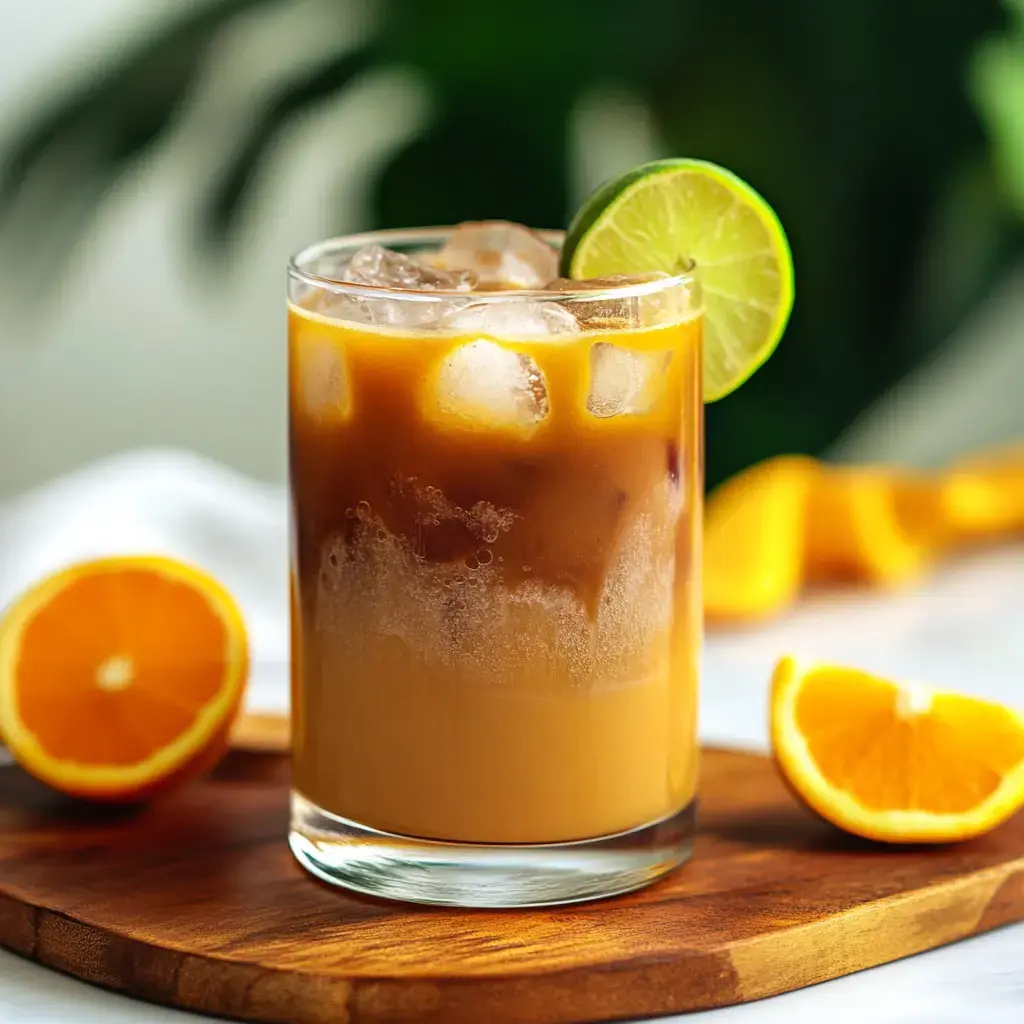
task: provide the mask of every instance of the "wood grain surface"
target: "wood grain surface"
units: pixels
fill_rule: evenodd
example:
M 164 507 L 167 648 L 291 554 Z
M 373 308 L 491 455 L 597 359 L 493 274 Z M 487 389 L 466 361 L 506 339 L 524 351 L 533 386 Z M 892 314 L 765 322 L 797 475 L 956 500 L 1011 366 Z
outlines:
M 767 760 L 755 755 L 709 749 L 704 759 L 700 832 L 693 861 L 673 876 L 640 893 L 598 903 L 523 912 L 437 910 L 377 902 L 329 888 L 304 875 L 286 848 L 288 766 L 284 756 L 235 751 L 209 779 L 145 810 L 100 810 L 57 798 L 15 768 L 0 769 L 0 943 L 43 964 L 147 1000 L 243 1020 L 297 1024 L 558 1024 L 656 1015 L 758 999 L 892 960 L 1024 917 L 1024 816 L 979 840 L 949 848 L 888 849 L 842 835 L 796 806 Z
M 290 720 L 287 715 L 269 712 L 243 712 L 236 719 L 232 726 L 229 738 L 231 747 L 236 750 L 286 753 L 290 748 Z

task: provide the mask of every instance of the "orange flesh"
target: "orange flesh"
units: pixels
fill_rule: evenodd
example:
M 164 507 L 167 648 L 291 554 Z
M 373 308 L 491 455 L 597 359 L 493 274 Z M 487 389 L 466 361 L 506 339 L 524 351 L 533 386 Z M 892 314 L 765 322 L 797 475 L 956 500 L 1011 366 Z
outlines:
M 831 667 L 816 670 L 805 676 L 796 700 L 796 722 L 822 775 L 835 788 L 847 792 L 864 807 L 873 810 L 917 810 L 937 814 L 956 814 L 971 810 L 996 790 L 1008 771 L 1024 759 L 1024 735 L 1011 713 L 1000 706 L 953 695 L 935 695 L 928 710 L 917 714 L 901 711 L 899 690 L 891 684 L 856 670 Z
M 184 583 L 149 570 L 123 568 L 75 579 L 50 599 L 25 626 L 18 654 L 16 703 L 21 720 L 52 758 L 84 765 L 122 766 L 140 763 L 188 731 L 205 705 L 216 698 L 224 686 L 227 630 L 203 596 Z M 98 679 L 111 659 L 122 659 L 131 679 L 122 686 L 103 687 Z

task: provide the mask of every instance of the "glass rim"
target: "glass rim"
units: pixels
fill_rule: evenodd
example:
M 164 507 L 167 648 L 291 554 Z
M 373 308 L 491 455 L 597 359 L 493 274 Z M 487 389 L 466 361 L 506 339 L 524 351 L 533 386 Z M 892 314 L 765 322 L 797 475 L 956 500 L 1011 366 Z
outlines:
M 387 247 L 420 243 L 425 245 L 442 240 L 454 230 L 455 225 L 403 229 L 384 229 L 332 237 L 306 246 L 288 260 L 288 276 L 314 288 L 357 297 L 419 302 L 429 302 L 453 298 L 470 299 L 474 303 L 495 303 L 523 301 L 603 301 L 656 294 L 667 289 L 693 283 L 695 276 L 693 264 L 675 274 L 647 281 L 618 286 L 553 291 L 540 289 L 480 290 L 425 290 L 397 289 L 346 282 L 314 273 L 302 265 L 329 253 L 374 244 Z M 565 237 L 565 231 L 550 229 L 528 229 L 557 249 Z

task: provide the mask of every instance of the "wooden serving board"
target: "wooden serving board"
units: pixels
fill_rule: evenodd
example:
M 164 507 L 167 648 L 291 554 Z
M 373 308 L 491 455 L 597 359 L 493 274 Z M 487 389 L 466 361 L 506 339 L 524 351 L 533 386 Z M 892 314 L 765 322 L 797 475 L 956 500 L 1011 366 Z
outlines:
M 892 960 L 1024 917 L 1024 815 L 982 839 L 952 848 L 890 849 L 844 836 L 800 809 L 762 756 L 708 749 L 704 762 L 700 834 L 691 863 L 654 887 L 626 897 L 565 908 L 518 912 L 438 910 L 373 901 L 326 887 L 302 873 L 286 847 L 288 765 L 281 755 L 236 752 L 206 781 L 144 811 L 98 810 L 54 797 L 15 768 L 0 769 L 0 943 L 45 965 L 144 999 L 241 1020 L 295 1024 L 559 1024 L 664 1014 L 758 999 Z

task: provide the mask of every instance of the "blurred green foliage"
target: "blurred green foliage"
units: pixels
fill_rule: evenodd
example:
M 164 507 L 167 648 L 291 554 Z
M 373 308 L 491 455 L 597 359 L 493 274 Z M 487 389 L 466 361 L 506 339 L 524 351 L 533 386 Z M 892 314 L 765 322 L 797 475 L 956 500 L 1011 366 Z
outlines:
M 398 226 L 500 216 L 540 226 L 564 225 L 570 216 L 567 126 L 579 99 L 595 87 L 622 88 L 648 104 L 664 154 L 696 156 L 723 163 L 754 184 L 776 208 L 794 246 L 798 305 L 779 353 L 741 391 L 707 410 L 708 482 L 772 452 L 822 450 L 862 410 L 941 342 L 1023 247 L 1012 204 L 1024 208 L 1024 5 L 1012 0 L 1012 20 L 995 0 L 616 0 L 517 0 L 513 5 L 456 0 L 385 0 L 373 35 L 354 50 L 341 29 L 352 6 L 340 0 L 324 18 L 323 33 L 338 33 L 337 51 L 298 72 L 264 101 L 241 136 L 224 141 L 222 172 L 207 186 L 196 251 L 216 256 L 232 245 L 238 218 L 264 158 L 295 116 L 382 66 L 411 67 L 432 92 L 434 114 L 422 133 L 393 155 L 373 185 L 371 226 Z M 157 144 L 187 95 L 213 41 L 252 8 L 288 5 L 293 0 L 213 0 L 178 17 L 138 50 L 126 53 L 37 116 L 16 139 L 0 182 L 0 217 L 12 213 L 20 195 L 59 148 L 77 139 L 81 155 L 54 180 L 52 231 L 32 230 L 30 243 L 51 256 L 86 226 L 91 211 L 127 163 Z
M 1006 0 L 1006 6 L 1011 15 L 1011 27 L 1006 33 L 983 40 L 974 53 L 970 78 L 973 93 L 992 140 L 993 154 L 1000 185 L 1006 197 L 1020 215 L 1024 215 L 1024 0 Z

